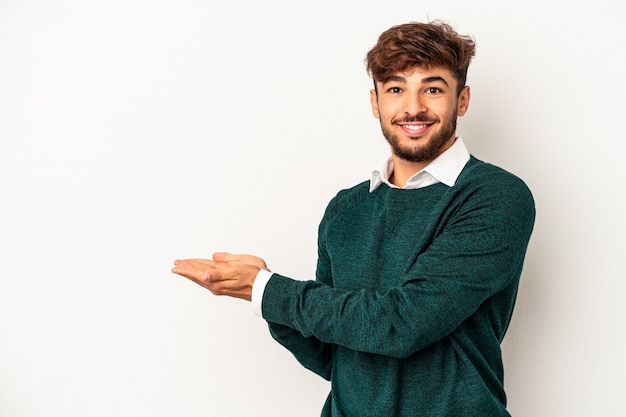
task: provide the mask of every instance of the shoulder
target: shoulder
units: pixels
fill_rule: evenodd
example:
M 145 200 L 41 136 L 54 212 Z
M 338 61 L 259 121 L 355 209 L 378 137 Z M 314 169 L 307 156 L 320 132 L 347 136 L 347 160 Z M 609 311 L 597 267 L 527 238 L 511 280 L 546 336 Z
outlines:
M 328 209 L 344 209 L 355 204 L 367 199 L 370 195 L 369 188 L 370 181 L 368 180 L 349 188 L 340 190 L 331 200 L 328 205 Z
M 453 189 L 458 201 L 462 204 L 466 204 L 470 207 L 489 207 L 495 212 L 501 212 L 508 216 L 527 219 L 531 224 L 534 220 L 535 214 L 535 202 L 531 191 L 525 182 L 514 174 L 498 166 L 479 160 L 472 156 L 461 173 Z
M 341 189 L 329 202 L 327 206 L 321 223 L 321 227 L 330 222 L 340 214 L 345 215 L 352 210 L 361 209 L 363 208 L 363 204 L 367 204 L 370 199 L 369 186 L 369 180 L 368 180 L 346 189 Z
M 460 174 L 455 187 L 462 189 L 481 189 L 499 194 L 508 192 L 525 195 L 527 198 L 532 199 L 532 192 L 524 181 L 514 174 L 500 167 L 480 160 L 472 156 Z

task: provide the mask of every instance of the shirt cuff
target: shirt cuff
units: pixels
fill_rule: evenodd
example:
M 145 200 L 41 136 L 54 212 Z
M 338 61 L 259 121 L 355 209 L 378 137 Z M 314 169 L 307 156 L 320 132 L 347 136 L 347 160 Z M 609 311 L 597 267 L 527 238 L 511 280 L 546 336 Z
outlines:
M 255 280 L 253 284 L 251 300 L 252 304 L 253 311 L 257 316 L 262 317 L 262 300 L 264 291 L 267 284 L 273 273 L 265 270 L 261 269 L 258 273 Z

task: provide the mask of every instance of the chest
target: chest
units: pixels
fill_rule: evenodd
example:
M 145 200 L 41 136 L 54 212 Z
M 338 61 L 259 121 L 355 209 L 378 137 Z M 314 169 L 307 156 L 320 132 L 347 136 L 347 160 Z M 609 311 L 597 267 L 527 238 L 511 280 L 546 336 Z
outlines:
M 423 193 L 416 193 L 409 198 L 402 198 L 371 196 L 373 200 L 347 207 L 338 213 L 329 223 L 326 229 L 325 246 L 330 262 L 334 286 L 351 290 L 366 289 L 382 290 L 401 284 L 404 274 L 411 268 L 419 254 L 425 251 L 440 230 L 445 217 L 441 202 L 441 193 Z

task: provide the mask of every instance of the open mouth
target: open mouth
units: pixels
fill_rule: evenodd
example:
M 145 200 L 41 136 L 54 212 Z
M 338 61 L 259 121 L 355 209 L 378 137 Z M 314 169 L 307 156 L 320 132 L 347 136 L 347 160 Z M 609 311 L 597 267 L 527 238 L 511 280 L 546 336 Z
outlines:
M 412 137 L 424 135 L 432 127 L 433 123 L 425 123 L 421 122 L 419 123 L 398 123 L 398 125 L 407 135 Z

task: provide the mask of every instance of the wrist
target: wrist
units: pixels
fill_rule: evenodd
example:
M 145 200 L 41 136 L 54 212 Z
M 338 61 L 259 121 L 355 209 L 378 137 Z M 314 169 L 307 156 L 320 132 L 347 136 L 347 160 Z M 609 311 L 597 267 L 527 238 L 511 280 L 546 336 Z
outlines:
M 252 289 L 252 294 L 251 298 L 253 310 L 257 316 L 262 317 L 262 301 L 265 288 L 271 277 L 273 273 L 269 271 L 264 269 L 260 269 L 255 278 Z

